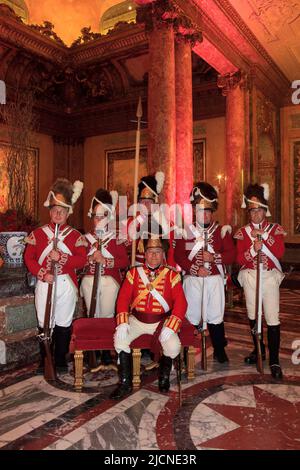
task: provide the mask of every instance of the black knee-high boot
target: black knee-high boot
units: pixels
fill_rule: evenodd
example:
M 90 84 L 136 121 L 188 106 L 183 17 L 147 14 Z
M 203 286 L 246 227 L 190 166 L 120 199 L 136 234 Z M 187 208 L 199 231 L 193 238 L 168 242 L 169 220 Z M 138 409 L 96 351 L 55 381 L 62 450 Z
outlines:
M 164 355 L 161 358 L 160 362 L 159 375 L 159 390 L 162 392 L 168 392 L 168 391 L 170 387 L 170 383 L 169 379 L 172 366 L 172 358 L 171 358 Z
M 229 361 L 229 360 L 226 353 L 224 348 L 227 344 L 227 341 L 225 337 L 225 331 L 224 322 L 223 322 L 219 324 L 207 324 L 211 339 L 214 350 L 214 359 L 215 359 L 220 363 L 224 363 Z
M 40 355 L 40 359 L 38 367 L 35 373 L 39 375 L 42 375 L 44 372 L 44 367 L 46 352 L 45 353 L 44 341 L 38 337 Z M 38 328 L 38 335 L 41 335 L 43 332 L 43 328 L 39 327 Z
M 271 373 L 273 378 L 278 379 L 282 379 L 283 375 L 282 376 L 282 371 L 279 362 L 280 337 L 280 325 L 268 325 L 268 340 L 269 358 L 269 362 Z
M 253 339 L 254 348 L 252 352 L 247 356 L 243 359 L 246 364 L 256 364 L 257 360 L 257 347 L 255 334 L 253 332 L 253 328 L 255 327 L 256 321 L 254 320 L 250 320 L 249 318 L 249 323 L 251 331 L 252 341 Z M 262 358 L 264 361 L 266 357 L 265 352 L 265 346 L 263 340 L 263 328 L 262 328 L 260 345 L 261 345 Z
M 69 351 L 69 347 L 71 336 L 71 327 L 62 327 L 56 325 L 54 329 L 54 343 L 55 367 L 63 370 L 67 370 L 66 356 Z
M 132 357 L 131 353 L 126 353 L 128 352 L 121 351 L 119 355 L 119 370 L 120 382 L 118 386 L 111 395 L 110 398 L 115 399 L 120 399 L 128 395 L 132 392 Z

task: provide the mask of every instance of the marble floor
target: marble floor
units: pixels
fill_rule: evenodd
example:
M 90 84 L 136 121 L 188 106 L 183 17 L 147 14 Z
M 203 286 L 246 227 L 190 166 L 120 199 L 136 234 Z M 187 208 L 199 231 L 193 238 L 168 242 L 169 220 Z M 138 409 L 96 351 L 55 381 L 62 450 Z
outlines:
M 228 339 L 227 352 L 231 362 L 227 365 L 220 365 L 212 360 L 212 347 L 208 347 L 208 370 L 204 373 L 200 367 L 198 350 L 195 380 L 188 382 L 184 374 L 182 378 L 182 405 L 180 406 L 175 370 L 171 373 L 172 384 L 168 394 L 159 393 L 157 385 L 157 370 L 145 373 L 142 378 L 142 387 L 121 401 L 108 399 L 118 380 L 115 372 L 86 373 L 83 393 L 73 392 L 73 379 L 71 367 L 69 373 L 60 376 L 55 387 L 46 382 L 43 377 L 34 375 L 36 364 L 0 376 L 0 450 L 90 450 L 94 449 L 119 450 L 153 450 L 262 449 L 300 450 L 300 365 L 300 331 L 300 291 L 283 289 L 281 297 L 282 336 L 281 357 L 284 378 L 280 383 L 272 379 L 266 360 L 263 375 L 257 373 L 255 366 L 244 366 L 243 357 L 252 347 L 243 305 L 238 305 L 226 312 L 226 332 Z M 299 349 L 293 353 L 293 347 Z

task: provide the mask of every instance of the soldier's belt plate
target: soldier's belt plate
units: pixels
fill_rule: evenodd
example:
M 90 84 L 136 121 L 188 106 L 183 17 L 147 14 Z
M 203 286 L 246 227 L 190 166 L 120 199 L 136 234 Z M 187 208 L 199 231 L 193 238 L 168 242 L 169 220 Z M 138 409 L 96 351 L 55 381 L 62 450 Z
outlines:
M 152 291 L 154 288 L 152 284 L 150 283 L 149 282 L 146 286 L 146 288 L 150 291 Z

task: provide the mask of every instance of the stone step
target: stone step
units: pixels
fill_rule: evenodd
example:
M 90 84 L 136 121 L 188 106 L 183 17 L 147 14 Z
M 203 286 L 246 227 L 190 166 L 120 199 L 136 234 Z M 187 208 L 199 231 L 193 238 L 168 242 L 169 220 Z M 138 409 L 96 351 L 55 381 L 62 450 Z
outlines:
M 27 270 L 25 266 L 21 266 L 9 267 L 5 264 L 0 270 L 0 298 L 27 294 L 33 292 L 33 288 L 28 286 L 27 275 Z
M 36 327 L 37 322 L 34 303 L 34 297 L 31 293 L 26 295 L 16 297 L 0 298 L 0 338 L 4 335 L 12 334 L 20 331 L 25 330 Z
M 27 364 L 32 363 L 39 360 L 39 344 L 36 336 L 37 332 L 36 328 L 32 329 L 29 329 L 9 335 L 1 336 L 0 343 L 0 371 L 11 369 Z

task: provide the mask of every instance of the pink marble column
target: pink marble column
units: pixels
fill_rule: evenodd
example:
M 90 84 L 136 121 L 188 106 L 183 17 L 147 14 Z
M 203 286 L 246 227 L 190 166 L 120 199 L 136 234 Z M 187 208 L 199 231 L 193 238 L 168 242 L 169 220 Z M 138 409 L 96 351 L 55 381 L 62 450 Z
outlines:
M 219 76 L 218 85 L 223 89 L 222 94 L 226 96 L 226 175 L 227 179 L 226 190 L 226 222 L 236 227 L 242 224 L 242 211 L 241 207 L 242 197 L 242 187 L 244 176 L 245 146 L 246 138 L 245 113 L 245 93 L 243 83 L 241 79 L 241 72 Z
M 169 204 L 174 204 L 176 196 L 176 122 L 175 97 L 175 64 L 174 41 L 174 33 L 172 25 L 160 23 L 153 18 L 153 28 L 149 35 L 149 60 L 148 101 L 148 162 L 149 170 L 153 172 L 160 170 L 165 171 L 165 184 L 163 193 L 165 201 Z
M 192 92 L 192 68 L 191 41 L 178 34 L 175 44 L 175 79 L 176 101 L 176 179 L 176 202 L 182 205 L 189 202 L 189 197 L 193 182 L 193 137 Z

